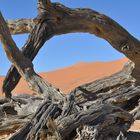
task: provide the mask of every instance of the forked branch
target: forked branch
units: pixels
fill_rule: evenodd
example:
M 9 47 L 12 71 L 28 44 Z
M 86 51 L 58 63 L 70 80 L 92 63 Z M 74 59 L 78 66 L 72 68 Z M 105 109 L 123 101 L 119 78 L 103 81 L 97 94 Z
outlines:
M 40 45 L 34 45 L 34 43 L 37 44 L 39 43 L 30 40 L 28 43 L 26 44 L 30 44 L 29 42 L 34 42 L 30 45 L 25 45 L 24 49 L 22 50 L 23 54 L 27 54 L 25 56 L 33 60 L 42 46 L 43 46 L 44 42 L 53 36 L 63 34 L 75 32 L 87 32 L 95 35 L 104 39 L 110 43 L 114 48 L 125 55 L 131 60 L 135 63 L 135 71 L 133 72 L 133 76 L 138 80 L 140 79 L 137 73 L 140 71 L 139 69 L 140 61 L 140 44 L 139 40 L 138 40 L 130 34 L 122 27 L 120 25 L 110 18 L 93 10 L 89 9 L 74 9 L 68 8 L 60 4 L 52 3 L 50 8 L 49 6 L 47 10 L 48 11 L 49 9 L 49 13 L 46 14 L 46 19 L 44 19 L 45 13 L 42 18 L 40 15 L 40 19 L 42 19 L 41 25 L 36 25 L 41 31 L 39 35 L 37 35 L 38 39 L 36 40 L 40 40 Z M 7 85 L 13 85 L 11 89 L 10 87 L 8 92 L 10 92 L 14 89 L 14 88 L 18 82 L 19 78 L 20 77 L 16 78 L 18 74 L 15 68 L 11 68 L 7 76 L 3 86 L 3 88 L 5 93 L 7 88 L 8 89 Z M 45 33 L 47 37 L 45 39 L 44 37 Z M 39 1 L 42 3 L 45 1 Z M 43 39 L 42 41 L 42 37 L 43 35 Z M 31 53 L 32 51 L 33 49 L 33 53 Z
M 37 54 L 40 48 L 42 47 L 46 40 L 50 39 L 52 36 L 62 34 L 74 32 L 87 32 L 98 36 L 108 41 L 115 49 L 124 54 L 135 63 L 137 69 L 139 72 L 140 60 L 140 42 L 132 36 L 123 28 L 117 23 L 108 17 L 93 10 L 87 9 L 71 9 L 59 4 L 51 4 L 49 0 L 38 0 L 38 17 L 33 21 L 35 25 L 29 38 L 25 45 L 22 49 L 22 53 L 17 47 L 12 38 L 2 15 L 0 15 L 0 38 L 3 43 L 3 47 L 9 59 L 13 64 L 5 81 L 3 87 L 7 96 L 10 96 L 9 92 L 16 86 L 21 74 L 35 92 L 45 94 L 49 100 L 45 101 L 38 109 L 31 121 L 16 134 L 10 140 L 21 139 L 44 139 L 51 135 L 61 139 L 71 139 L 76 137 L 76 132 L 83 136 L 87 135 L 82 133 L 86 128 L 92 132 L 90 138 L 102 140 L 104 137 L 109 140 L 108 136 L 112 138 L 121 131 L 126 132 L 134 121 L 133 117 L 135 113 L 130 114 L 126 111 L 132 111 L 138 105 L 140 96 L 140 87 L 135 84 L 136 79 L 133 78 L 133 66 L 127 67 L 121 72 L 111 77 L 89 84 L 84 85 L 77 88 L 66 97 L 62 96 L 61 93 L 46 82 L 44 82 L 42 78 L 35 73 L 31 62 Z M 30 112 L 23 113 L 27 107 L 31 107 L 31 97 L 20 100 L 22 105 L 20 109 L 15 105 L 11 108 L 17 116 L 19 112 L 26 115 L 21 117 L 27 117 Z M 26 28 L 26 24 L 23 24 L 21 32 L 17 30 L 16 33 L 26 32 L 31 32 Z M 39 103 L 33 105 L 33 108 L 38 107 Z M 0 111 L 4 116 L 4 107 Z M 48 124 L 51 117 L 51 122 L 53 125 Z M 45 100 L 47 98 L 41 98 L 41 100 Z M 140 80 L 138 77 L 137 80 Z
M 62 98 L 62 96 L 56 89 L 52 87 L 39 76 L 34 72 L 33 66 L 31 61 L 23 55 L 16 45 L 12 38 L 10 34 L 10 32 L 3 17 L 1 13 L 0 14 L 0 39 L 3 45 L 3 47 L 6 53 L 8 58 L 11 62 L 16 68 L 20 74 L 26 80 L 29 85 L 30 88 L 36 93 L 42 94 L 46 94 L 47 98 L 48 99 L 52 99 L 52 97 L 56 99 L 61 98 Z M 55 94 L 56 96 L 53 95 Z M 11 95 L 6 95 L 9 96 Z

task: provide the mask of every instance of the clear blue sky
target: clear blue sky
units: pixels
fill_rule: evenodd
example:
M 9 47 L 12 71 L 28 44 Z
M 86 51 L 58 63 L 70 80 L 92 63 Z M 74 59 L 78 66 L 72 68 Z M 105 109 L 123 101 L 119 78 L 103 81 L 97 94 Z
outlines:
M 33 62 L 34 63 L 34 67 L 37 72 L 49 71 L 65 67 L 81 62 L 105 61 L 109 61 L 122 58 L 124 56 L 115 50 L 105 41 L 92 35 L 83 33 L 77 33 L 75 34 L 70 34 L 58 36 L 54 37 L 48 41 L 46 43 L 40 51 L 38 55 Z M 139 39 L 140 35 L 140 0 L 51 0 L 54 1 L 60 2 L 69 7 L 75 8 L 79 7 L 88 8 L 94 9 L 111 17 L 118 22 L 132 34 Z M 1 0 L 0 5 L 0 9 L 6 19 L 32 18 L 36 16 L 37 12 L 36 6 L 37 0 Z M 0 44 L 0 75 L 5 75 L 10 65 Z M 25 42 L 29 34 L 23 35 L 14 35 L 13 37 L 19 48 L 21 48 Z

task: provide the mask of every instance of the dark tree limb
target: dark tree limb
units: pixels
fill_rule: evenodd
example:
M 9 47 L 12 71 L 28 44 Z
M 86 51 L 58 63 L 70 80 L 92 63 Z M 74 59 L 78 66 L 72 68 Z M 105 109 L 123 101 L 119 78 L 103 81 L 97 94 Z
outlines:
M 48 20 L 48 23 L 40 23 L 37 25 L 36 25 L 28 39 L 25 45 L 23 46 L 22 51 L 23 55 L 31 60 L 33 60 L 36 55 L 37 54 L 39 50 L 45 42 L 47 38 L 48 39 L 51 38 L 53 35 L 53 30 L 50 25 L 51 25 Z M 3 91 L 6 95 L 11 94 L 11 92 L 15 87 L 19 81 L 21 77 L 20 75 L 14 66 L 11 66 L 11 67 L 8 72 L 3 83 L 3 88 L 2 86 Z
M 54 104 L 50 102 L 52 101 L 46 101 L 48 102 L 44 102 L 38 109 L 36 113 L 33 117 L 30 122 L 26 124 L 24 128 L 21 129 L 18 133 L 18 135 L 14 135 L 9 139 L 12 140 L 20 140 L 18 139 L 27 140 L 32 140 L 37 139 L 39 138 L 41 134 L 40 132 L 44 130 L 45 129 L 47 129 L 47 120 L 49 120 L 49 118 L 53 119 L 57 118 L 60 114 L 61 113 L 61 109 L 58 106 L 58 104 Z
M 96 131 L 97 131 L 95 135 L 92 136 L 88 139 L 90 139 L 93 138 L 96 140 L 100 140 L 104 139 L 100 137 L 105 136 L 103 137 L 107 136 L 107 137 L 112 134 L 114 135 L 116 133 L 117 136 L 120 132 L 120 131 L 125 132 L 128 130 L 131 125 L 133 121 L 133 117 L 127 112 L 125 112 L 119 108 L 103 104 L 102 106 L 101 103 L 98 107 L 97 103 L 95 107 L 95 105 L 91 106 L 88 110 L 79 112 L 76 115 L 76 113 L 69 116 L 63 117 L 57 120 L 57 128 L 62 138 L 62 139 L 66 139 L 66 137 L 70 135 L 74 131 L 78 128 L 83 125 L 89 125 L 93 126 Z M 121 124 L 122 122 L 126 124 L 122 126 Z M 84 137 L 87 139 L 89 138 Z
M 44 94 L 48 97 L 42 97 L 41 101 L 44 101 L 41 106 L 37 101 L 33 108 L 40 106 L 36 112 L 36 109 L 29 114 L 29 111 L 24 117 L 23 113 L 26 108 L 32 104 L 29 104 L 30 100 L 21 99 L 21 109 L 15 105 L 10 106 L 6 104 L 8 102 L 3 100 L 3 105 L 0 109 L 1 119 L 7 115 L 7 107 L 11 112 L 14 117 L 15 113 L 19 118 L 19 113 L 28 123 L 10 139 L 13 140 L 22 139 L 44 139 L 50 137 L 54 139 L 74 139 L 80 131 L 84 131 L 85 126 L 93 132 L 90 138 L 100 140 L 107 138 L 111 135 L 111 139 L 120 133 L 120 131 L 125 132 L 127 131 L 133 122 L 133 117 L 136 118 L 136 113 L 138 109 L 135 110 L 139 104 L 140 95 L 139 76 L 139 62 L 140 44 L 138 40 L 132 36 L 117 23 L 108 17 L 93 10 L 87 9 L 71 9 L 57 3 L 50 3 L 50 1 L 40 0 L 38 4 L 38 16 L 33 21 L 35 25 L 30 36 L 21 53 L 12 39 L 5 22 L 1 15 L 0 18 L 0 38 L 4 45 L 4 49 L 7 55 L 7 56 L 14 66 L 11 69 L 4 83 L 3 89 L 7 96 L 10 95 L 12 88 L 13 90 L 20 78 L 19 73 L 25 79 L 35 92 Z M 63 34 L 73 32 L 87 32 L 93 34 L 106 40 L 116 49 L 127 56 L 132 62 L 127 65 L 122 71 L 110 77 L 81 86 L 72 91 L 68 96 L 64 97 L 61 93 L 46 82 L 34 72 L 33 66 L 31 62 L 45 42 L 45 41 L 55 35 Z M 23 25 L 23 29 L 21 32 L 28 32 L 29 29 L 24 29 L 25 25 Z M 31 120 L 27 119 L 31 114 Z M 22 127 L 23 124 L 16 128 Z M 13 121 L 11 125 L 15 124 Z M 83 137 L 85 136 L 83 132 Z
M 5 51 L 7 56 L 11 62 L 11 63 L 15 65 L 16 69 L 18 69 L 18 71 L 22 76 L 23 74 L 23 73 L 29 69 L 33 69 L 31 68 L 33 67 L 31 61 L 28 59 L 24 57 L 22 57 L 22 55 L 20 51 L 17 47 L 14 41 L 13 41 L 8 28 L 6 25 L 6 22 L 4 21 L 4 17 L 3 19 L 1 12 L 0 15 L 0 39 L 3 45 L 3 47 Z M 25 63 L 21 63 L 23 62 L 25 61 Z
M 58 103 L 58 108 L 56 112 L 58 111 L 58 115 L 49 128 L 45 125 L 50 121 L 42 116 L 46 113 L 49 115 L 51 111 L 46 112 L 51 106 L 47 107 L 52 103 L 49 101 L 44 102 L 36 112 L 31 122 L 26 125 L 19 131 L 13 136 L 11 140 L 17 140 L 15 138 L 23 136 L 23 134 L 26 138 L 29 133 L 31 137 L 35 129 L 37 133 L 36 137 L 45 138 L 56 139 L 56 135 L 61 139 L 66 135 L 70 138 L 77 136 L 75 132 L 80 133 L 84 131 L 80 136 L 85 137 L 85 133 L 89 133 L 93 135 L 87 135 L 91 138 L 95 137 L 97 140 L 101 140 L 102 136 L 106 138 L 108 137 L 112 140 L 116 140 L 116 134 L 119 134 L 119 130 L 126 131 L 130 126 L 133 121 L 132 116 L 124 110 L 130 111 L 134 109 L 139 101 L 140 97 L 140 87 L 135 87 L 131 81 L 131 79 L 129 83 L 123 81 L 121 86 L 114 82 L 115 86 L 110 87 L 110 89 L 105 86 L 103 86 L 101 90 L 100 85 L 104 80 L 104 84 L 105 83 L 110 81 L 112 77 L 106 78 L 92 83 L 81 86 L 81 88 L 91 90 L 87 93 L 86 90 L 80 90 L 80 88 L 75 91 L 70 93 L 63 104 Z M 32 105 L 35 109 L 38 104 L 31 105 L 33 103 L 29 100 L 31 104 L 27 104 L 27 109 Z M 131 71 L 128 66 L 125 66 L 127 72 L 125 76 L 131 73 Z M 39 122 L 40 129 L 36 129 Z M 82 131 L 81 127 L 78 128 L 79 125 L 84 127 Z M 85 132 L 84 126 L 89 130 Z M 112 134 L 110 137 L 106 135 L 111 133 Z M 17 112 L 20 112 L 20 110 L 16 108 Z M 62 128 L 65 127 L 64 134 Z M 55 127 L 52 132 L 52 126 Z M 28 125 L 30 125 L 31 130 L 29 129 Z M 93 120 L 95 115 L 97 118 Z M 22 107 L 22 110 L 27 110 Z M 45 106 L 46 111 L 43 110 Z M 46 123 L 42 123 L 41 127 L 41 121 Z M 66 134 L 65 130 L 67 130 L 67 134 Z M 72 122 L 75 120 L 76 123 Z M 124 109 L 120 109 L 120 107 L 123 108 Z M 89 114 L 91 114 L 91 119 Z M 34 124 L 34 127 L 31 125 Z M 118 77 L 118 79 L 120 78 L 122 77 Z M 23 101 L 20 103 L 24 103 Z M 57 105 L 56 103 L 53 104 Z M 65 125 L 62 127 L 60 126 Z M 116 79 L 117 81 L 117 76 Z M 73 132 L 72 130 L 73 127 Z
M 84 135 L 84 133 L 82 133 L 82 137 L 86 137 L 84 138 L 87 139 L 95 138 L 95 140 L 102 140 L 104 137 L 109 138 L 116 138 L 120 131 L 125 132 L 128 130 L 133 122 L 133 118 L 132 115 L 122 109 L 118 107 L 106 104 L 102 104 L 98 103 L 92 105 L 88 108 L 86 109 L 82 108 L 78 111 L 70 114 L 66 113 L 65 117 L 64 115 L 60 113 L 62 112 L 61 108 L 59 108 L 59 102 L 58 104 L 54 104 L 49 101 L 47 101 L 42 104 L 38 109 L 35 114 L 32 118 L 30 122 L 26 122 L 28 123 L 18 131 L 17 134 L 13 135 L 10 139 L 11 140 L 17 140 L 22 138 L 24 140 L 40 139 L 44 139 L 50 137 L 50 139 L 70 139 L 70 140 L 76 136 L 76 132 L 81 131 L 82 127 L 86 126 L 91 128 L 91 131 L 92 135 Z M 75 109 L 74 105 L 72 109 L 71 107 L 71 112 Z M 50 123 L 50 119 L 51 117 L 52 121 Z M 89 131 L 85 131 L 86 134 Z M 116 139 L 111 139 L 114 140 Z
M 20 74 L 27 82 L 29 86 L 35 93 L 40 94 L 44 94 L 49 99 L 56 99 L 60 101 L 63 96 L 54 88 L 52 87 L 46 82 L 38 75 L 34 72 L 33 66 L 31 61 L 23 55 L 16 45 L 14 41 L 13 41 L 9 30 L 3 17 L 2 18 L 2 14 L 0 14 L 0 39 L 3 45 L 3 47 L 6 53 L 8 58 L 11 62 L 16 68 Z M 55 97 L 54 95 L 55 93 Z M 10 94 L 9 96 L 11 96 Z
M 88 32 L 92 34 L 94 34 L 106 40 L 116 49 L 120 52 L 124 54 L 131 60 L 135 63 L 135 68 L 132 74 L 136 79 L 140 79 L 137 73 L 139 72 L 139 53 L 140 42 L 126 31 L 126 30 L 117 23 L 110 18 L 93 10 L 87 9 L 72 9 L 62 6 L 64 5 L 52 3 L 50 7 L 46 10 L 50 12 L 44 13 L 42 14 L 44 15 L 38 15 L 38 17 L 34 20 L 39 27 L 43 36 L 46 34 L 46 38 L 39 44 L 42 44 L 37 46 L 33 43 L 37 43 L 33 41 L 32 40 L 33 44 L 31 45 L 25 45 L 24 49 L 23 50 L 23 54 L 31 60 L 35 57 L 39 50 L 41 48 L 45 41 L 52 37 L 52 36 L 62 34 L 76 32 Z M 11 92 L 14 88 L 18 82 L 20 78 L 15 69 L 16 68 L 11 68 L 9 71 L 8 75 L 7 75 L 3 86 L 4 92 Z M 37 35 L 39 41 L 42 35 Z M 10 83 L 12 88 L 7 87 Z M 47 31 L 51 28 L 51 32 Z M 46 28 L 43 27 L 46 26 L 50 26 Z M 39 26 L 41 22 L 42 24 L 43 25 Z M 27 44 L 30 42 L 30 38 Z M 30 54 L 32 54 L 31 58 L 30 58 Z M 8 91 L 5 90 L 7 89 Z
M 45 18 L 53 21 L 54 25 L 52 23 L 52 26 L 55 26 L 56 29 L 55 34 L 61 34 L 73 32 L 88 32 L 92 34 L 94 34 L 106 40 L 116 49 L 127 56 L 130 59 L 135 62 L 137 61 L 135 60 L 134 59 L 134 55 L 135 53 L 135 58 L 138 58 L 139 48 L 139 41 L 136 39 L 131 35 L 122 27 L 120 25 L 110 18 L 93 10 L 89 9 L 71 9 L 64 6 L 60 4 L 56 4 L 54 3 L 50 9 L 47 9 L 47 11 L 51 10 L 50 11 L 49 13 L 46 13 L 46 17 L 39 17 L 43 19 L 42 20 Z M 42 2 L 42 3 L 46 0 L 40 2 Z M 47 2 L 48 1 L 44 2 L 47 3 Z M 80 27 L 78 26 L 81 25 Z
M 128 88 L 132 86 L 132 90 L 133 89 L 136 87 L 135 82 L 136 81 L 132 76 L 133 69 L 134 65 L 134 63 L 130 62 L 128 62 L 121 71 L 117 73 L 110 76 L 106 77 L 102 79 L 97 80 L 93 82 L 82 85 L 76 88 L 72 91 L 69 93 L 73 95 L 74 94 L 76 98 L 75 99 L 76 103 L 83 105 L 88 101 L 92 100 L 90 101 L 96 100 L 101 97 L 104 101 L 109 99 L 111 102 L 111 97 L 115 96 L 115 92 L 117 92 L 116 95 L 120 94 L 125 94 L 125 92 L 121 93 L 121 89 L 119 94 L 119 87 L 124 88 L 124 90 L 128 90 Z M 124 96 L 125 100 L 127 99 Z M 112 101 L 113 103 L 113 98 Z M 128 95 L 129 97 L 129 94 Z M 115 100 L 114 101 L 115 103 Z M 118 101 L 119 103 L 119 100 Z M 123 103 L 123 100 L 122 101 Z

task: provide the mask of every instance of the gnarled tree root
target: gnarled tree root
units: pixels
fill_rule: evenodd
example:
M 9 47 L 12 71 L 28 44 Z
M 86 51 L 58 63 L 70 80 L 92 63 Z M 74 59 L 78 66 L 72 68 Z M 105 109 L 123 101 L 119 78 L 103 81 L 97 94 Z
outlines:
M 24 127 L 23 127 L 15 134 L 9 139 L 12 140 L 20 140 L 18 139 L 26 140 L 43 139 L 43 140 L 48 138 L 53 139 L 70 139 L 68 140 L 76 139 L 86 126 L 88 131 L 92 131 L 88 135 L 84 134 L 89 132 L 82 133 L 82 137 L 87 140 L 90 139 L 94 138 L 96 140 L 101 140 L 105 138 L 110 137 L 114 138 L 118 136 L 120 132 L 120 131 L 125 132 L 129 129 L 134 120 L 133 121 L 133 116 L 119 107 L 115 106 L 113 106 L 110 104 L 99 103 L 97 104 L 93 104 L 89 107 L 82 107 L 74 103 L 73 102 L 71 108 L 66 111 L 66 109 L 68 105 L 62 105 L 59 103 L 53 103 L 50 101 L 44 101 L 44 103 L 40 105 L 35 114 L 32 118 L 31 120 L 27 119 L 29 115 L 22 116 L 23 120 L 26 120 L 27 122 Z M 15 111 L 17 109 L 17 113 L 21 111 L 15 107 Z M 71 104 L 72 100 L 67 104 Z M 12 125 L 16 125 L 14 121 Z M 63 113 L 63 110 L 65 110 L 65 113 Z M 17 115 L 15 115 L 16 119 Z

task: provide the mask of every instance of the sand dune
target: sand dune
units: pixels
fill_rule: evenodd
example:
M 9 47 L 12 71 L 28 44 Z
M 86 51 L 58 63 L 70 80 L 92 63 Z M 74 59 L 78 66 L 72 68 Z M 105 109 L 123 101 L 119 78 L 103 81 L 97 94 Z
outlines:
M 57 87 L 62 91 L 66 93 L 70 91 L 76 87 L 83 84 L 105 77 L 117 72 L 122 69 L 123 65 L 128 61 L 125 57 L 124 59 L 112 61 L 110 62 L 89 62 L 81 63 L 74 65 L 70 67 L 65 68 L 49 72 L 38 73 L 42 76 L 42 77 L 56 87 Z M 21 81 L 13 92 L 15 94 L 23 93 L 27 93 L 32 94 L 32 92 L 28 87 L 27 83 L 22 78 Z M 2 82 L 4 78 L 5 77 L 0 77 L 0 87 L 1 89 Z
M 111 75 L 121 70 L 126 62 L 129 60 L 125 58 L 124 59 L 108 62 L 100 62 L 80 63 L 67 68 L 61 69 L 55 71 L 49 72 L 39 73 L 43 78 L 51 83 L 56 87 L 57 87 L 61 90 L 66 93 L 70 91 L 76 87 L 83 84 L 94 81 L 95 80 Z M 28 87 L 28 86 L 24 80 L 22 78 L 21 81 L 13 92 L 15 94 L 24 93 L 28 93 L 32 94 L 32 92 Z M 140 132 L 140 122 L 138 119 L 131 128 L 130 130 Z M 0 79 L 0 89 L 4 78 L 4 77 L 1 76 Z M 3 95 L 1 94 L 0 94 L 1 97 Z

